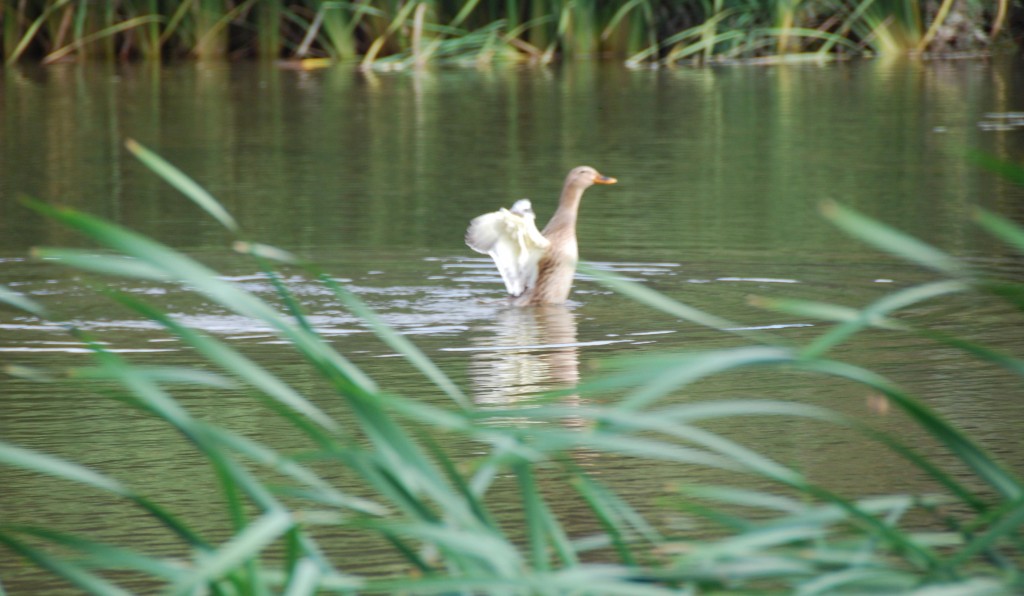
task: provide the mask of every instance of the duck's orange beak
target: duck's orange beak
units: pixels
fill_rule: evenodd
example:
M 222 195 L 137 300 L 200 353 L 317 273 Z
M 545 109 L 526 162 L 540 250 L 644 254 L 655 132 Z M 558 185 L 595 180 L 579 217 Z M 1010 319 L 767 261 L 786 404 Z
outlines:
M 617 179 L 612 177 L 608 177 L 599 174 L 595 176 L 594 181 L 595 184 L 613 184 L 617 183 Z

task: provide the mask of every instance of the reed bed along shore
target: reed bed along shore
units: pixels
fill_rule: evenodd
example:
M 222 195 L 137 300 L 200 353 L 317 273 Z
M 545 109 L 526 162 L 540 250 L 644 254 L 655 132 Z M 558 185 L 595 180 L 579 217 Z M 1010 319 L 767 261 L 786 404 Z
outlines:
M 985 52 L 1000 44 L 1015 45 L 1017 21 L 1010 0 L 629 0 L 621 2 L 590 0 L 358 0 L 349 2 L 312 0 L 0 0 L 0 35 L 6 64 L 28 59 L 47 63 L 75 59 L 134 60 L 158 61 L 183 58 L 211 60 L 256 58 L 290 60 L 306 67 L 353 60 L 368 66 L 397 68 L 431 62 L 488 63 L 506 61 L 548 63 L 558 59 L 603 58 L 621 60 L 630 65 L 704 63 L 752 60 L 797 61 L 880 55 L 942 55 Z

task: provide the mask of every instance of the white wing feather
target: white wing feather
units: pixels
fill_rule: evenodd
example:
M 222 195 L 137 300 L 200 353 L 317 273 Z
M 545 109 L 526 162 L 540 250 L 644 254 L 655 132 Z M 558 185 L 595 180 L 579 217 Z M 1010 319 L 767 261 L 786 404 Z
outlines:
M 466 234 L 466 244 L 475 251 L 491 256 L 495 263 L 510 295 L 519 296 L 528 288 L 532 287 L 537 279 L 538 263 L 551 244 L 537 229 L 532 211 L 527 202 L 525 214 L 521 215 L 503 208 L 497 211 L 482 215 L 472 220 Z

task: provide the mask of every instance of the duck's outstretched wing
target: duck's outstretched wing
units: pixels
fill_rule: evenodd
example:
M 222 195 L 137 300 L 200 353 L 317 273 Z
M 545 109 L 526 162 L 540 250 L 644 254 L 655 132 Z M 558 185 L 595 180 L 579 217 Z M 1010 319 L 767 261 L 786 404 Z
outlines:
M 466 234 L 466 244 L 475 251 L 491 256 L 495 263 L 510 295 L 518 296 L 536 283 L 539 260 L 551 244 L 537 229 L 532 211 L 527 201 L 526 210 L 517 208 L 515 213 L 503 208 L 497 211 L 482 215 L 472 220 Z M 521 206 L 521 200 L 516 205 Z

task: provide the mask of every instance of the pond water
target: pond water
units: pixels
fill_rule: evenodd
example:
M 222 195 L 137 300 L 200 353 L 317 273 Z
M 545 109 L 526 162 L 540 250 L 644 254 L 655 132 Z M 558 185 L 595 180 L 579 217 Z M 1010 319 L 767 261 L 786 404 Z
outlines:
M 318 389 L 297 356 L 285 351 L 272 332 L 172 286 L 92 277 L 28 257 L 31 246 L 87 246 L 80 237 L 24 208 L 16 199 L 21 193 L 96 214 L 158 239 L 212 266 L 255 294 L 272 299 L 274 288 L 250 261 L 230 251 L 231 240 L 215 222 L 140 165 L 122 147 L 127 137 L 151 147 L 204 185 L 238 218 L 246 234 L 321 263 L 423 350 L 483 407 L 530 403 L 540 392 L 599 378 L 609 358 L 667 350 L 703 350 L 738 345 L 735 337 L 662 315 L 579 275 L 570 304 L 560 308 L 516 310 L 504 307 L 501 281 L 489 260 L 463 246 L 468 219 L 529 196 L 541 222 L 552 213 L 563 177 L 573 165 L 590 164 L 620 183 L 586 191 L 579 226 L 581 259 L 625 275 L 687 304 L 794 341 L 806 342 L 828 329 L 816 321 L 751 308 L 749 295 L 786 296 L 857 306 L 935 276 L 849 239 L 818 216 L 817 204 L 833 198 L 991 270 L 1019 276 L 1022 259 L 972 225 L 969 212 L 978 204 L 1024 221 L 1024 190 L 979 169 L 964 157 L 975 148 L 1015 162 L 1024 155 L 1024 137 L 1012 113 L 1024 110 L 1024 70 L 1016 63 L 961 62 L 933 64 L 869 62 L 845 65 L 691 70 L 628 70 L 618 65 L 584 64 L 547 69 L 435 70 L 419 73 L 362 74 L 343 68 L 304 73 L 261 65 L 145 67 L 61 66 L 5 70 L 0 85 L 0 282 L 65 314 L 135 363 L 194 365 L 195 354 L 96 293 L 104 284 L 146 297 L 190 325 L 225 339 L 314 397 Z M 81 386 L 39 384 L 6 375 L 0 378 L 0 439 L 89 464 L 217 527 L 221 510 L 211 474 L 186 443 L 151 418 Z M 1024 395 L 1014 379 L 992 367 L 910 336 L 874 333 L 841 349 L 838 356 L 888 375 L 1018 468 L 1024 463 Z M 855 496 L 930 488 L 906 464 L 856 433 L 821 423 L 738 418 L 712 427 L 833 487 Z M 122 544 L 126 537 L 159 553 L 162 538 L 141 515 L 84 489 L 3 467 L 0 500 L 5 522 L 47 525 Z M 387 390 L 443 404 L 438 392 L 314 282 L 296 273 L 288 280 L 319 330 Z M 747 373 L 701 383 L 676 399 L 781 398 L 830 407 L 903 435 L 930 451 L 899 413 L 872 410 L 862 389 L 791 375 Z M 0 363 L 61 369 L 89 364 L 88 351 L 53 325 L 4 308 L 0 312 Z M 187 390 L 179 398 L 196 415 L 285 449 L 308 448 L 244 394 Z M 1019 354 L 1024 345 L 998 304 L 964 296 L 917 307 L 912 314 Z M 716 481 L 713 473 L 646 462 L 606 461 L 601 476 L 645 509 L 672 482 Z M 0 581 L 14 595 L 61 587 L 6 554 L 0 558 Z M 339 544 L 340 554 L 361 552 L 360 570 L 386 569 L 392 561 L 357 539 Z M 576 497 L 568 494 L 555 507 L 571 512 Z M 319 404 L 344 420 L 342 403 Z

